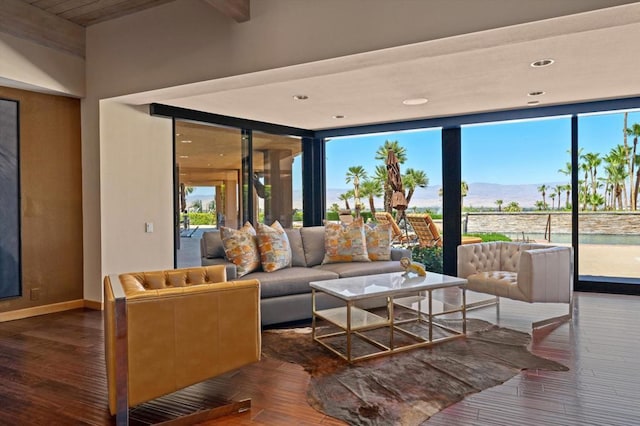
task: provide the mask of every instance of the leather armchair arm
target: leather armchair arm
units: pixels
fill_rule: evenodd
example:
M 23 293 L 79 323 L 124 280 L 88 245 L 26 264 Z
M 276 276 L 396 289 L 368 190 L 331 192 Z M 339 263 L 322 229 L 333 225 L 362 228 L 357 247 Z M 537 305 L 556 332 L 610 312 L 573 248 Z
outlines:
M 555 246 L 548 248 L 525 250 L 520 255 L 518 274 L 518 286 L 529 302 L 548 302 L 567 303 L 571 301 L 573 289 L 573 256 L 571 247 L 563 247 Z

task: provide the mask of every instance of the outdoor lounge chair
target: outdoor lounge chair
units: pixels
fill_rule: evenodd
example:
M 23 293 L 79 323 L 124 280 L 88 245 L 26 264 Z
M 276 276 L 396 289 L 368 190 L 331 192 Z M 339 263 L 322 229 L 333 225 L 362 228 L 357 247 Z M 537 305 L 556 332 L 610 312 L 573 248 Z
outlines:
M 430 215 L 426 213 L 407 213 L 406 217 L 418 238 L 419 245 L 422 247 L 442 247 L 443 241 L 439 231 L 436 225 Z M 482 242 L 481 238 L 462 236 L 462 244 L 470 244 Z
M 417 238 L 415 234 L 409 234 L 403 231 L 396 222 L 393 216 L 388 212 L 385 211 L 381 212 L 375 212 L 375 218 L 378 224 L 388 224 L 391 226 L 392 234 L 392 243 L 402 244 L 407 243 L 415 243 Z
M 352 214 L 350 209 L 346 209 L 344 210 L 340 210 L 339 213 L 339 219 L 342 224 L 349 224 L 353 222 L 354 218 Z

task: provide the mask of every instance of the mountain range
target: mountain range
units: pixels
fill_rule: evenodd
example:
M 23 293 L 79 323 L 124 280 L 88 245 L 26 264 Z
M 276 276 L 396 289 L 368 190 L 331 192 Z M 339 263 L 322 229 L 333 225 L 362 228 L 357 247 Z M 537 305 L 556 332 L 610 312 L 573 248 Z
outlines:
M 503 207 L 513 201 L 517 201 L 522 208 L 535 207 L 536 201 L 541 201 L 542 197 L 537 188 L 543 184 L 523 184 L 515 185 L 488 183 L 470 183 L 468 194 L 464 200 L 464 207 L 478 207 L 496 208 L 496 200 L 503 199 Z M 435 211 L 439 210 L 442 202 L 439 192 L 441 185 L 424 188 L 418 188 L 415 192 L 410 203 L 410 207 L 429 208 Z M 213 194 L 203 188 L 198 188 L 191 194 L 187 195 L 187 204 L 189 205 L 198 199 L 202 201 L 203 206 L 207 205 L 213 198 Z M 339 195 L 352 188 L 328 188 L 327 193 L 327 206 L 337 203 L 342 209 L 345 203 L 339 200 Z M 294 190 L 294 199 L 293 208 L 302 209 L 302 195 L 301 190 Z M 549 205 L 552 201 L 549 196 L 554 190 L 550 189 L 546 191 L 546 200 Z M 564 184 L 564 182 L 544 183 L 549 188 Z M 375 200 L 375 207 L 382 207 L 382 199 Z M 564 206 L 566 193 L 562 193 L 560 203 Z M 368 209 L 368 200 L 362 199 L 366 209 Z M 555 202 L 556 206 L 558 202 L 557 196 Z

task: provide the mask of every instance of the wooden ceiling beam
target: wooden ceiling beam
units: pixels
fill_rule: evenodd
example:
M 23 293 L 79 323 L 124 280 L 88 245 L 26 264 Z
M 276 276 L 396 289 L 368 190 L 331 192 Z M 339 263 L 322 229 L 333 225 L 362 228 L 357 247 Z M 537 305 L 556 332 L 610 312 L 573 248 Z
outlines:
M 39 44 L 69 53 L 84 58 L 85 54 L 85 28 L 19 0 L 1 0 L 0 5 L 0 31 L 7 33 L 19 38 L 30 40 Z
M 250 21 L 250 0 L 203 0 L 207 3 L 215 8 L 224 15 L 233 19 L 239 23 Z

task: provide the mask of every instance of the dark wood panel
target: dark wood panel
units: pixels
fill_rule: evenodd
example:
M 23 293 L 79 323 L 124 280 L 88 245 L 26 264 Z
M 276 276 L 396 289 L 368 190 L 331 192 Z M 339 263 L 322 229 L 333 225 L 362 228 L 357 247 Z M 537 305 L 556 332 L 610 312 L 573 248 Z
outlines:
M 579 309 L 572 324 L 566 323 L 554 329 L 535 334 L 531 347 L 534 353 L 563 363 L 571 369 L 565 372 L 525 371 L 503 384 L 473 395 L 435 415 L 426 423 L 434 425 L 623 425 L 640 424 L 640 376 L 639 372 L 640 297 L 583 293 L 577 293 Z M 107 410 L 107 397 L 103 350 L 102 313 L 98 311 L 77 310 L 0 324 L 0 424 L 113 424 Z M 337 425 L 342 423 L 312 409 L 305 400 L 309 377 L 300 366 L 264 358 L 260 362 L 192 387 L 187 393 L 173 397 L 163 408 L 176 411 L 195 406 L 202 401 L 252 398 L 252 410 L 205 422 L 209 425 L 272 425 L 276 424 L 317 425 Z M 556 305 L 531 305 L 503 300 L 499 319 L 493 307 L 474 311 L 470 315 L 524 331 L 530 331 L 530 322 L 558 313 L 565 307 Z M 143 410 L 140 417 L 157 415 Z

